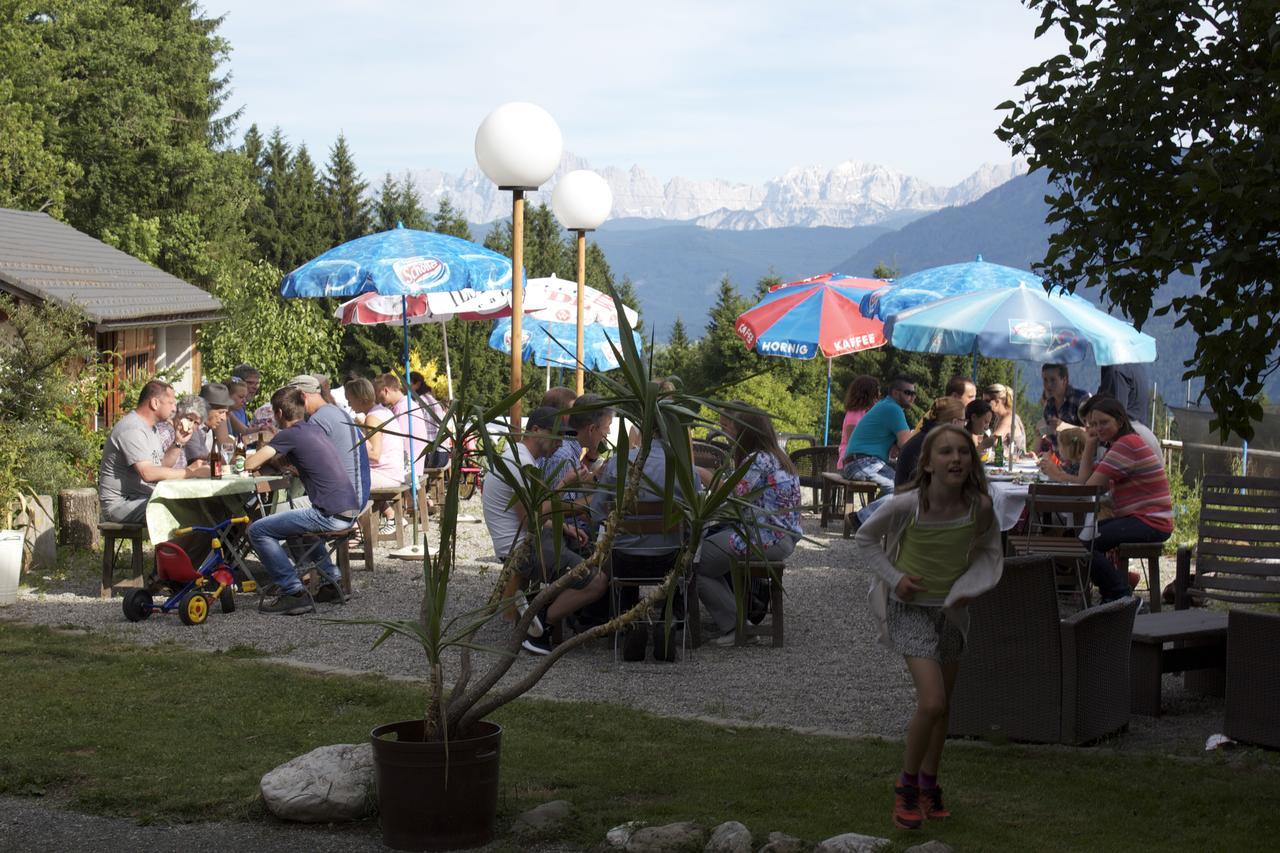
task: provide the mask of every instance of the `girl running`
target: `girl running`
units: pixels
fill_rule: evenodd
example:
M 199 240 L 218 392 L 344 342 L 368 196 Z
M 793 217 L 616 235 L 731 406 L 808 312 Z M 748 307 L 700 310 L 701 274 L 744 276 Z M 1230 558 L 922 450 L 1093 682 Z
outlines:
M 894 824 L 901 829 L 919 829 L 923 820 L 949 817 L 938 781 L 940 759 L 946 736 L 949 704 L 968 627 L 967 601 L 996 585 L 1004 563 L 1001 540 L 974 443 L 966 430 L 949 424 L 937 426 L 925 437 L 916 476 L 862 525 L 854 542 L 876 574 L 869 596 L 881 643 L 904 655 L 916 692 L 917 706 L 907 728 L 903 770 L 895 785 Z

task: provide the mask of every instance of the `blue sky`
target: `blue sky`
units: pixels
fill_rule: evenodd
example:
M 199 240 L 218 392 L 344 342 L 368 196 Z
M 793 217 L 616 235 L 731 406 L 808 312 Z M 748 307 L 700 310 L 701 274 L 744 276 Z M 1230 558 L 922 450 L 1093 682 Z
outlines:
M 956 183 L 984 162 L 1007 162 L 1008 150 L 991 134 L 999 120 L 994 105 L 1017 94 L 1013 85 L 1022 70 L 1059 51 L 1059 41 L 1032 38 L 1039 17 L 1013 0 L 870 0 L 762 2 L 755 0 L 622 3 L 551 0 L 456 2 L 205 0 L 208 15 L 227 15 L 219 33 L 231 43 L 232 106 L 244 106 L 241 131 L 256 121 L 265 131 L 278 124 L 292 143 L 304 142 L 322 163 L 338 131 L 344 131 L 367 179 L 389 171 L 432 168 L 455 172 L 474 165 L 474 131 L 487 112 L 509 100 L 533 101 L 548 110 L 561 126 L 567 148 L 598 167 L 639 165 L 662 180 L 676 176 L 760 182 L 797 165 L 832 166 L 847 159 L 872 162 L 940 184 Z

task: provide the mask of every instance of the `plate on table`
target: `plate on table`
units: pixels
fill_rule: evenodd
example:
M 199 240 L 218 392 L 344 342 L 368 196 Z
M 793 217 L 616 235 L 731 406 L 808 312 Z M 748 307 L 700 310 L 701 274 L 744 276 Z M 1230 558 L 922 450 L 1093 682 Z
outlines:
M 1004 471 L 989 471 L 987 474 L 987 480 L 994 482 L 1012 482 L 1021 475 Z

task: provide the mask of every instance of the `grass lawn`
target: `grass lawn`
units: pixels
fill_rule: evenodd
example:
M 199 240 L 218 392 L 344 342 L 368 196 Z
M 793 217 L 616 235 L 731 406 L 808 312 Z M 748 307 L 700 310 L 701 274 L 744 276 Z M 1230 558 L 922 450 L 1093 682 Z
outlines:
M 709 825 L 739 819 L 761 838 L 776 829 L 816 841 L 845 830 L 884 835 L 903 847 L 937 836 L 960 850 L 1244 850 L 1270 847 L 1280 830 L 1280 756 L 1248 749 L 1190 760 L 1092 750 L 950 743 L 942 768 L 954 820 L 911 834 L 891 830 L 889 788 L 902 754 L 899 743 L 806 736 L 778 730 L 736 729 L 658 717 L 614 706 L 525 700 L 503 709 L 496 718 L 505 728 L 500 822 L 505 827 L 520 811 L 550 799 L 570 799 L 583 815 L 577 842 L 592 847 L 612 825 L 638 818 L 653 823 L 690 819 Z M 200 654 L 174 647 L 135 647 L 88 636 L 0 622 L 0 794 L 65 796 L 76 809 L 152 821 L 195 821 L 214 818 L 267 819 L 258 799 L 258 780 L 268 769 L 319 744 L 363 741 L 375 724 L 414 716 L 422 699 L 412 686 L 380 679 L 321 676 L 261 662 L 253 652 Z

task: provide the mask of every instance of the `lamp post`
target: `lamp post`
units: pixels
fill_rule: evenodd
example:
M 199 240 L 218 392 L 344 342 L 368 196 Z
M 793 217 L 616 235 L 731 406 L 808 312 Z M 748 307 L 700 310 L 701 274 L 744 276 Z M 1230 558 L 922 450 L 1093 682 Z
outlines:
M 522 330 L 524 273 L 523 259 L 524 193 L 536 190 L 553 175 L 560 162 L 563 148 L 561 132 L 553 118 L 542 108 L 530 103 L 512 102 L 498 107 L 484 119 L 477 130 L 474 147 L 477 163 L 483 172 L 502 189 L 513 192 L 512 259 L 511 390 L 522 388 L 523 335 Z M 521 430 L 520 405 L 519 400 L 511 406 L 510 429 L 517 433 Z
M 576 357 L 575 384 L 576 392 L 580 397 L 584 392 L 584 308 L 586 233 L 596 229 L 609 215 L 612 204 L 612 193 L 606 181 L 596 173 L 588 170 L 576 170 L 565 175 L 557 184 L 553 193 L 552 207 L 563 227 L 577 234 L 577 258 Z

